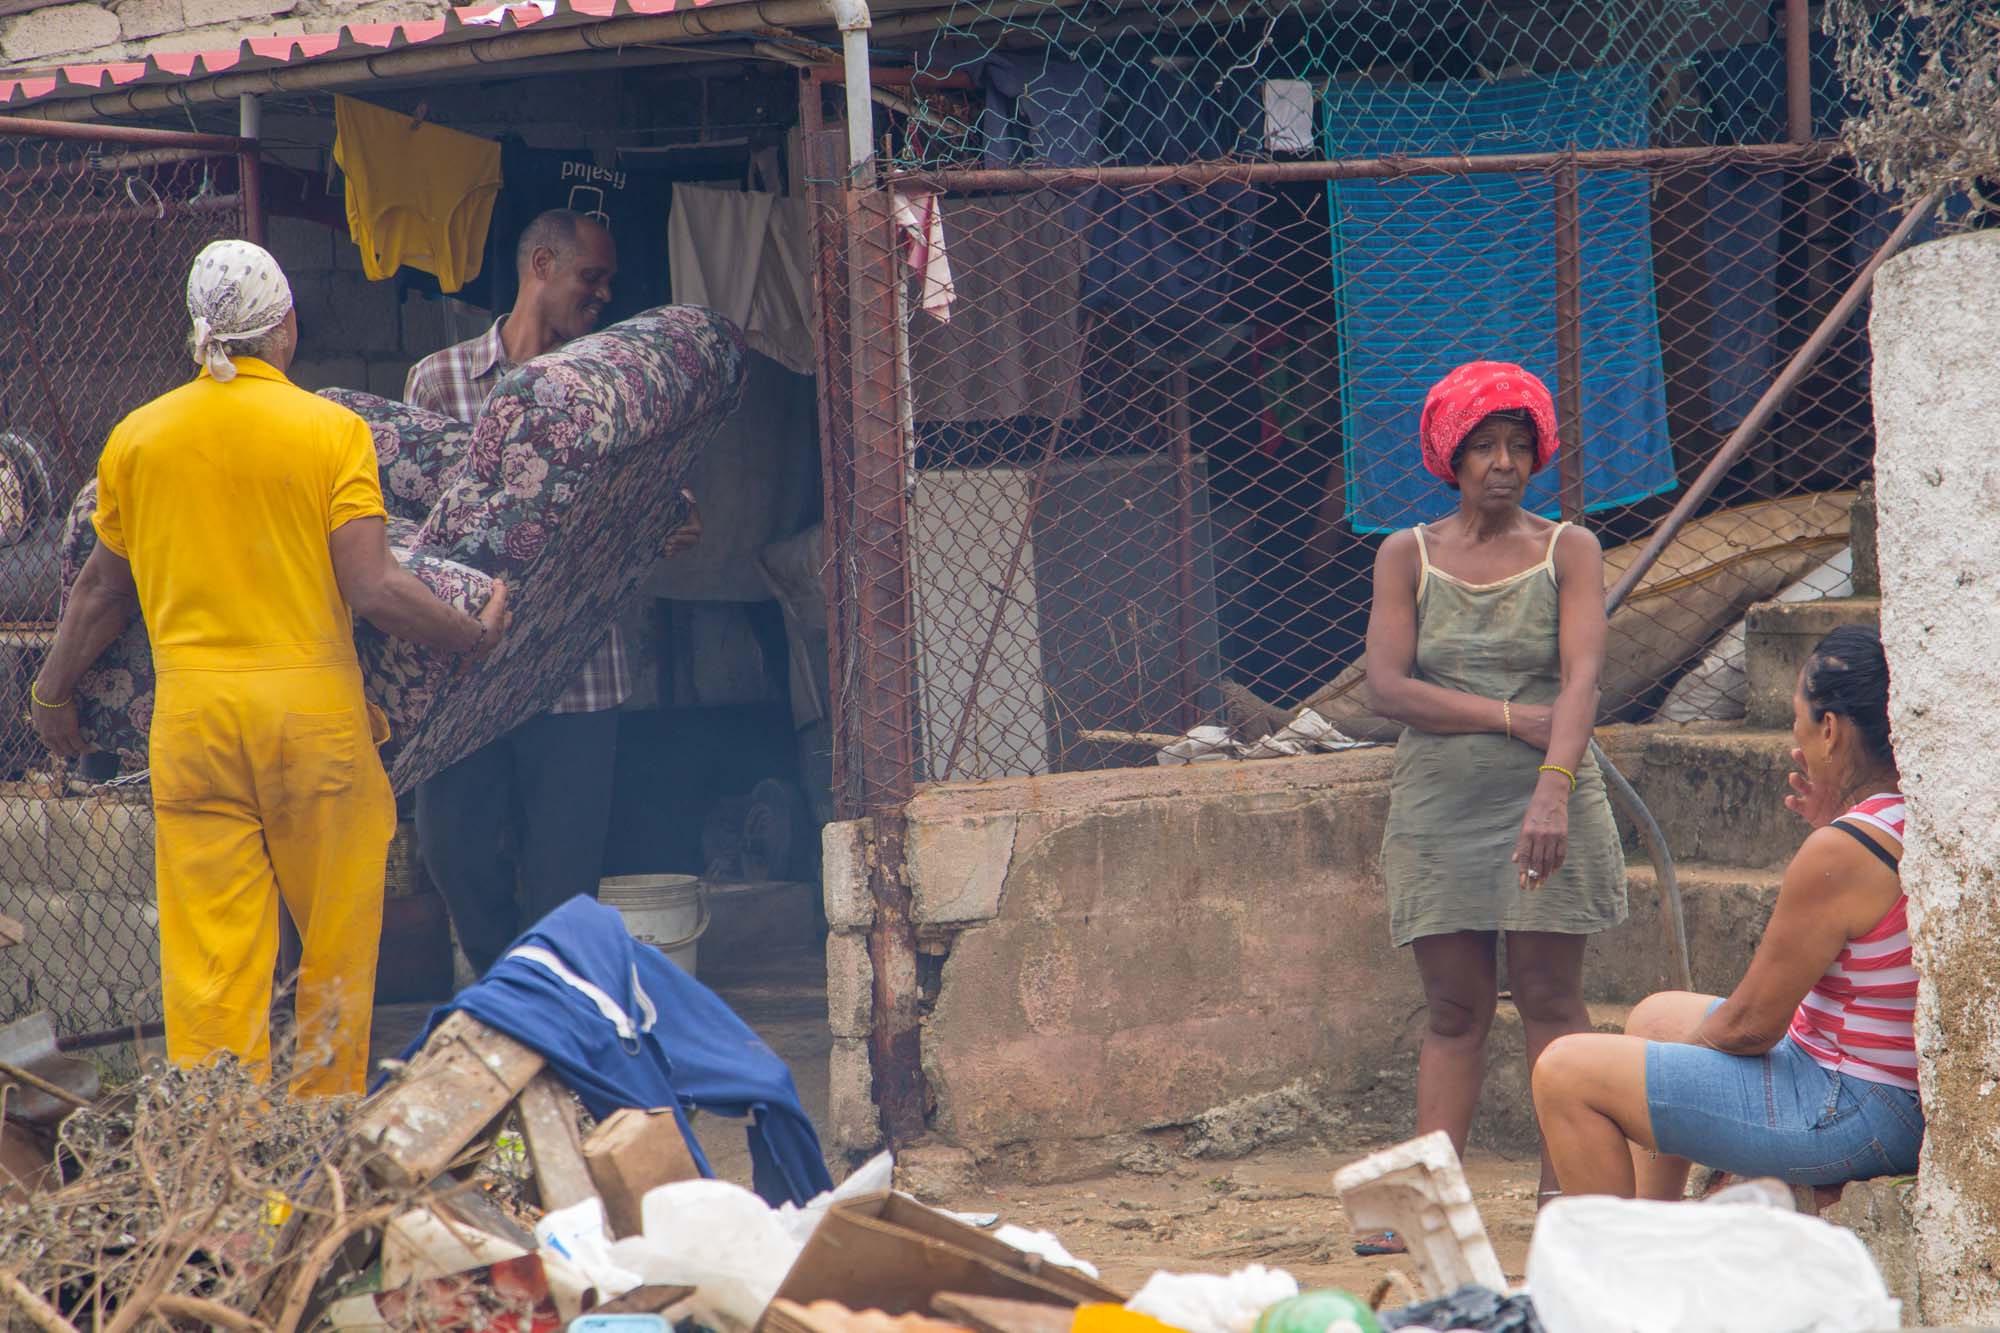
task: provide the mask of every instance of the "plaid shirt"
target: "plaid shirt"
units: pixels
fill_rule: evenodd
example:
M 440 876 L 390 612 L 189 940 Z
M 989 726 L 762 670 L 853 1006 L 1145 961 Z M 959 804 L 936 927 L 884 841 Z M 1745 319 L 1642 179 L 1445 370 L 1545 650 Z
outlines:
M 499 380 L 515 366 L 507 357 L 501 334 L 504 316 L 483 335 L 427 356 L 410 371 L 404 391 L 405 402 L 466 421 L 475 420 Z M 595 712 L 617 707 L 632 694 L 625 649 L 619 629 L 614 624 L 575 682 L 549 711 L 556 714 Z

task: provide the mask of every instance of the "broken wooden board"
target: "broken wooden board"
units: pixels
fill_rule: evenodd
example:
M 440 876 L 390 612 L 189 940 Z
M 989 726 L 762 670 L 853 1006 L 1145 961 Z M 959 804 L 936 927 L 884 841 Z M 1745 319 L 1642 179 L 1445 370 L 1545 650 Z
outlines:
M 690 1286 L 642 1285 L 624 1294 L 594 1307 L 590 1312 L 596 1314 L 660 1314 L 671 1325 L 678 1323 L 676 1310 L 689 1302 L 698 1289 Z
M 447 1016 L 394 1082 L 363 1103 L 353 1125 L 367 1174 L 386 1188 L 418 1189 L 443 1173 L 545 1066 L 542 1055 L 458 1010 Z
M 1075 1314 L 1074 1309 L 1050 1304 L 985 1297 L 956 1293 L 943 1293 L 933 1299 L 932 1308 L 939 1315 L 976 1333 L 1069 1333 Z
M 578 1203 L 596 1193 L 586 1162 L 579 1128 L 568 1088 L 546 1067 L 530 1081 L 517 1100 L 517 1112 L 543 1211 L 550 1212 Z

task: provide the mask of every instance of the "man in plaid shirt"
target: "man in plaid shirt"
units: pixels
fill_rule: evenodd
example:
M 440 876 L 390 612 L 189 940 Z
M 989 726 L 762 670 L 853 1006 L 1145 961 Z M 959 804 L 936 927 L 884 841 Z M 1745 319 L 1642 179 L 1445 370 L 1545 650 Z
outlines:
M 444 897 L 467 960 L 482 974 L 520 932 L 578 893 L 595 898 L 609 824 L 619 707 L 632 692 L 623 636 L 614 624 L 569 690 L 549 710 L 420 785 L 416 795 L 417 838 L 427 869 Z M 585 214 L 556 209 L 535 218 L 524 231 L 515 252 L 520 287 L 513 309 L 482 335 L 429 356 L 411 370 L 403 397 L 412 404 L 468 421 L 476 419 L 499 379 L 518 365 L 594 329 L 609 301 L 618 261 L 610 231 Z M 666 555 L 685 549 L 699 536 L 699 517 L 691 508 L 691 520 L 668 541 Z M 514 834 L 511 863 L 502 850 L 503 833 L 511 822 Z

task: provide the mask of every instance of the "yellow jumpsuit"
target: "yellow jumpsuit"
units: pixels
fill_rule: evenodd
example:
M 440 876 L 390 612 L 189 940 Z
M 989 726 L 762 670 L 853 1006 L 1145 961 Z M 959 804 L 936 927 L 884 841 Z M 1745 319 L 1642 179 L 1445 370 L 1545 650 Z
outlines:
M 281 893 L 303 938 L 294 1091 L 313 1094 L 357 1092 L 364 1088 L 387 851 L 395 826 L 394 798 L 375 747 L 385 731 L 364 698 L 349 614 L 334 576 L 328 538 L 347 521 L 384 515 L 371 436 L 357 415 L 297 388 L 265 362 L 241 358 L 236 379 L 220 384 L 206 374 L 142 407 L 116 426 L 101 456 L 95 526 L 102 543 L 130 562 L 159 677 L 150 740 L 165 1021 L 170 1059 L 187 1066 L 228 1050 L 263 1071 L 270 1060 L 269 1016 Z

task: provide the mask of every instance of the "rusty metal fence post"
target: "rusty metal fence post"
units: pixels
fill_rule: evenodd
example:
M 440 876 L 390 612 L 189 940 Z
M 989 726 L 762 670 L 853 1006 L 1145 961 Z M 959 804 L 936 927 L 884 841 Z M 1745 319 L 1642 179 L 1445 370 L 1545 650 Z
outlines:
M 1557 379 L 1558 420 L 1562 448 L 1558 458 L 1561 517 L 1575 523 L 1584 516 L 1583 360 L 1580 201 L 1578 173 L 1574 160 L 1566 160 L 1555 169 L 1554 188 Z
M 903 338 L 905 299 L 891 195 L 883 190 L 850 188 L 844 196 L 848 231 L 848 295 L 853 464 L 851 537 L 858 619 L 855 641 L 855 720 L 862 798 L 873 825 L 875 853 L 870 880 L 875 919 L 868 939 L 873 981 L 870 1051 L 876 1102 L 886 1140 L 898 1147 L 923 1133 L 927 1110 L 922 1065 L 916 938 L 903 855 L 904 807 L 915 785 L 916 675 L 908 555 L 909 409 Z

